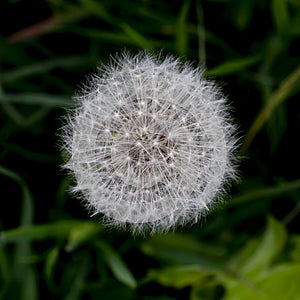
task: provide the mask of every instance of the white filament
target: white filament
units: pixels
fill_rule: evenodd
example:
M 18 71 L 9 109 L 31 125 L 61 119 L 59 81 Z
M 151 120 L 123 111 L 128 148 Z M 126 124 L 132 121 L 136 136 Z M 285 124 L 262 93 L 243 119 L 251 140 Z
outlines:
M 234 128 L 228 120 L 224 97 L 214 83 L 203 78 L 201 69 L 193 69 L 187 64 L 183 64 L 171 57 L 162 59 L 143 52 L 132 57 L 126 54 L 116 59 L 113 64 L 104 68 L 102 74 L 93 78 L 89 88 L 77 97 L 78 107 L 70 117 L 64 132 L 64 143 L 69 154 L 69 161 L 65 166 L 74 173 L 76 180 L 74 191 L 79 191 L 89 209 L 95 214 L 100 214 L 106 223 L 121 226 L 129 225 L 131 230 L 142 232 L 149 229 L 151 233 L 167 231 L 178 225 L 197 222 L 202 215 L 215 203 L 223 189 L 224 182 L 235 177 L 233 154 L 237 140 L 233 136 Z

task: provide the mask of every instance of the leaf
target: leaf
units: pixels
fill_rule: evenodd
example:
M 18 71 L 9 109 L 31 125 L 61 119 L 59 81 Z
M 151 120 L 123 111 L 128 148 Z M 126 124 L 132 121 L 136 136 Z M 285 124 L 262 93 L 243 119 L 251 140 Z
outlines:
M 9 287 L 9 283 L 11 275 L 11 263 L 10 263 L 8 255 L 6 253 L 4 248 L 0 247 L 0 299 L 4 299 L 5 292 L 8 287 Z
M 295 236 L 291 236 L 290 239 L 292 247 L 292 249 L 290 253 L 291 259 L 295 261 L 300 262 L 300 235 L 293 235 Z
M 290 300 L 298 300 L 300 296 L 300 286 L 299 282 L 300 274 L 300 264 L 290 263 L 282 264 L 275 267 L 267 273 L 265 275 L 260 281 L 259 286 L 274 299 L 283 300 L 281 299 Z
M 212 274 L 204 270 L 198 265 L 186 265 L 184 266 L 176 266 L 162 269 L 154 270 L 150 270 L 148 277 L 149 279 L 154 280 L 162 285 L 177 288 L 179 289 L 196 284 L 201 284 L 203 281 L 207 280 L 208 276 Z
M 244 30 L 249 24 L 253 15 L 253 11 L 254 1 L 250 0 L 245 1 L 235 0 L 232 5 L 233 10 L 232 15 L 232 19 L 235 26 L 240 30 Z
M 206 75 L 208 76 L 219 77 L 229 75 L 231 74 L 240 72 L 240 71 L 245 69 L 258 63 L 261 58 L 261 55 L 256 55 L 254 56 L 250 56 L 226 61 L 226 62 L 219 65 L 206 71 Z
M 20 240 L 24 239 L 24 238 L 28 239 L 32 241 L 36 241 L 48 239 L 53 238 L 66 238 L 70 232 L 74 227 L 80 226 L 84 226 L 87 221 L 77 220 L 67 220 L 63 221 L 59 221 L 51 223 L 40 225 L 33 225 L 25 227 L 20 227 L 0 232 L 0 244 L 11 243 L 16 243 Z
M 142 245 L 142 250 L 145 254 L 150 255 L 168 262 L 173 262 L 183 264 L 194 264 L 208 271 L 217 273 L 222 272 L 226 272 L 225 264 L 223 260 L 224 250 L 217 247 L 213 247 L 208 245 L 199 243 L 195 238 L 178 234 L 174 235 L 155 236 L 146 242 Z
M 210 280 L 204 284 L 198 284 L 194 285 L 191 289 L 190 296 L 189 300 L 200 300 L 217 299 L 221 299 L 219 298 L 220 297 L 216 298 L 216 294 L 218 293 L 218 283 L 217 283 L 212 280 Z
M 65 300 L 78 300 L 82 299 L 82 295 L 84 287 L 86 282 L 85 278 L 87 277 L 89 269 L 89 257 L 82 255 L 79 262 L 78 263 L 77 261 L 75 273 L 74 271 L 72 280 L 69 285 L 69 289 L 66 296 L 62 299 Z
M 98 248 L 102 251 L 103 255 L 104 258 L 107 264 L 116 278 L 117 279 L 124 284 L 132 288 L 136 288 L 137 284 L 137 283 L 135 279 L 130 271 L 117 252 L 106 243 L 102 241 L 98 241 L 96 244 Z
M 17 174 L 12 171 L 1 166 L 0 167 L 0 174 L 10 178 L 18 183 L 22 191 L 23 206 L 21 212 L 22 212 L 21 217 L 21 226 L 27 226 L 31 224 L 33 219 L 33 201 L 32 196 L 28 187 L 25 181 Z
M 59 248 L 53 248 L 48 254 L 46 258 L 45 265 L 44 274 L 45 272 L 45 278 L 47 281 L 49 285 L 54 286 L 53 280 L 54 274 L 55 265 L 56 265 L 59 253 Z
M 252 201 L 261 201 L 262 199 L 269 198 L 273 198 L 289 192 L 300 188 L 300 179 L 298 179 L 293 181 L 287 182 L 282 182 L 277 185 L 272 186 L 264 188 L 260 188 L 256 189 L 252 188 L 243 193 L 233 197 L 233 198 L 229 200 L 226 204 L 227 207 L 230 207 L 238 205 Z
M 286 31 L 286 33 L 290 35 L 292 37 L 298 37 L 300 34 L 300 10 L 298 9 L 295 16 L 292 18 L 290 23 L 291 23 L 289 27 L 289 31 Z
M 274 23 L 279 33 L 283 33 L 286 32 L 289 24 L 289 19 L 288 4 L 286 0 L 272 0 L 271 5 L 272 12 Z
M 244 284 L 241 283 L 235 286 L 227 288 L 226 291 L 225 296 L 221 299 L 224 300 L 238 300 L 236 299 L 249 300 L 257 299 L 262 300 L 276 300 L 271 298 L 264 292 L 258 287 L 251 282 L 246 282 L 248 283 Z
M 199 64 L 204 67 L 205 70 L 206 68 L 206 32 L 204 24 L 204 18 L 203 9 L 201 4 L 201 0 L 196 0 L 195 4 L 196 6 L 197 22 L 197 26 L 198 46 L 198 50 Z
M 234 267 L 239 273 L 247 275 L 247 278 L 254 278 L 266 268 L 270 267 L 272 261 L 276 258 L 283 248 L 285 244 L 287 234 L 284 226 L 278 221 L 271 217 L 269 217 L 266 231 L 263 235 L 261 241 L 250 240 L 241 252 L 238 258 L 233 260 L 235 265 Z
M 187 24 L 187 16 L 190 4 L 189 0 L 188 1 L 184 1 L 180 13 L 178 17 L 176 28 L 175 43 L 175 47 L 178 54 L 182 56 L 187 54 L 188 45 L 187 30 L 186 26 Z
M 72 106 L 74 104 L 71 98 L 72 97 L 66 96 L 57 95 L 43 94 L 23 93 L 21 94 L 1 94 L 0 97 L 0 102 L 7 103 L 14 103 L 30 105 L 38 105 L 51 108 L 56 108 L 56 107 L 60 108 Z
M 65 247 L 66 251 L 70 251 L 69 252 L 73 251 L 80 246 L 85 243 L 96 235 L 100 232 L 102 231 L 103 227 L 96 223 L 90 222 L 86 222 L 83 224 L 81 224 L 71 229 L 69 236 L 67 245 Z
M 108 13 L 107 9 L 104 4 L 99 2 L 100 1 L 86 0 L 81 0 L 81 2 L 85 10 L 86 10 L 90 13 L 91 13 L 97 17 L 107 22 L 112 24 L 116 22 L 118 22 Z
M 241 148 L 241 154 L 245 153 L 254 138 L 264 125 L 270 117 L 272 113 L 281 103 L 289 98 L 295 92 L 299 91 L 300 83 L 300 65 L 295 70 L 284 79 L 279 86 L 270 96 L 267 100 L 265 105 L 255 119 L 245 137 L 244 142 Z
M 226 289 L 226 293 L 224 298 L 221 299 L 226 300 L 233 300 L 237 299 L 250 300 L 256 299 L 263 300 L 298 300 L 300 293 L 300 286 L 299 282 L 300 274 L 300 264 L 288 263 L 284 264 L 281 264 L 273 268 L 264 273 L 263 276 L 255 278 L 255 281 L 251 283 L 249 282 L 239 284 L 233 287 L 232 286 Z
M 22 67 L 18 69 L 13 70 L 1 73 L 0 76 L 2 82 L 8 82 L 13 81 L 43 73 L 45 73 L 57 68 L 68 68 L 72 67 L 86 64 L 90 62 L 87 58 L 80 56 L 78 57 L 65 57 L 57 58 L 42 62 L 40 62 Z
M 148 49 L 149 50 L 153 49 L 153 47 L 149 40 L 144 37 L 144 36 L 134 29 L 129 25 L 124 23 L 125 24 L 121 24 L 121 27 L 126 35 L 138 46 L 144 49 Z
M 30 299 L 34 300 L 37 299 L 37 278 L 32 266 L 23 263 L 21 260 L 31 255 L 31 247 L 30 240 L 25 236 L 21 235 L 16 242 L 16 247 L 14 255 L 14 264 L 12 274 L 13 272 L 22 292 L 20 295 L 20 300 L 25 300 Z M 0 166 L 0 174 L 1 174 L 10 178 L 18 183 L 22 191 L 22 207 L 20 219 L 20 229 L 27 230 L 31 225 L 33 218 L 34 202 L 29 189 L 25 181 L 19 175 L 15 173 L 10 170 Z M 4 234 L 0 232 L 0 246 Z

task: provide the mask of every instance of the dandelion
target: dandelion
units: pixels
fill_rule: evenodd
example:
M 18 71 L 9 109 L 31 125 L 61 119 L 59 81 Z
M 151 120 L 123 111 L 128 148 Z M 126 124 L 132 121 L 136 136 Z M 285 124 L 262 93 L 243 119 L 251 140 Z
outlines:
M 179 225 L 196 223 L 217 203 L 224 190 L 224 184 L 235 177 L 234 153 L 236 142 L 234 135 L 234 128 L 228 116 L 224 96 L 213 82 L 203 78 L 203 72 L 198 68 L 194 69 L 189 65 L 169 56 L 163 58 L 144 52 L 133 56 L 122 54 L 101 70 L 100 74 L 91 78 L 89 85 L 76 99 L 78 103 L 77 108 L 69 114 L 68 123 L 65 127 L 63 136 L 65 148 L 70 157 L 65 167 L 75 175 L 76 185 L 72 190 L 80 195 L 92 215 L 98 215 L 104 223 L 129 229 L 135 232 L 148 233 L 164 232 L 174 229 Z

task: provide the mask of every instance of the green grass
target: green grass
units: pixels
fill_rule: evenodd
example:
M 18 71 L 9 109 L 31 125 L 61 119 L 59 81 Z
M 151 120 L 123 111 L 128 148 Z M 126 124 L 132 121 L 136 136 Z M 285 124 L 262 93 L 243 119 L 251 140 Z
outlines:
M 37 1 L 1 1 L 0 11 L 0 100 L 0 299 L 34 300 L 39 299 L 145 299 L 168 300 L 172 299 L 211 300 L 218 299 L 299 300 L 300 286 L 296 279 L 300 277 L 300 233 L 298 225 L 300 209 L 299 145 L 300 113 L 299 97 L 300 77 L 300 5 L 298 0 L 218 0 L 150 1 L 84 0 L 72 1 L 60 0 Z M 241 163 L 240 167 L 241 181 L 230 189 L 228 199 L 197 226 L 177 229 L 179 232 L 145 238 L 115 229 L 103 227 L 96 218 L 90 218 L 82 204 L 69 193 L 71 178 L 60 169 L 64 159 L 59 148 L 59 132 L 66 110 L 74 105 L 72 96 L 87 79 L 87 75 L 93 72 L 113 54 L 126 49 L 133 52 L 142 49 L 171 53 L 207 68 L 206 75 L 221 83 L 232 107 L 232 113 L 239 127 Z

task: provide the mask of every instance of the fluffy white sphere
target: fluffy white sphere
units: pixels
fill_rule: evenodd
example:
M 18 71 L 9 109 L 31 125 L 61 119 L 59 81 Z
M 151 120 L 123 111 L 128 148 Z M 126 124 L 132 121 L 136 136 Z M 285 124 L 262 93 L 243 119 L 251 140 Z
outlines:
M 219 198 L 225 182 L 235 176 L 233 158 L 236 140 L 233 134 L 234 130 L 226 112 L 225 98 L 214 83 L 204 78 L 200 69 L 194 69 L 189 65 L 170 56 L 162 58 L 144 52 L 133 56 L 124 54 L 114 59 L 110 65 L 103 68 L 100 75 L 94 76 L 85 91 L 76 98 L 79 106 L 70 114 L 68 123 L 64 131 L 64 145 L 70 157 L 66 167 L 74 173 L 76 180 L 74 191 L 79 193 L 94 216 L 98 214 L 105 223 L 128 228 L 134 232 L 164 232 L 184 224 L 197 222 Z

